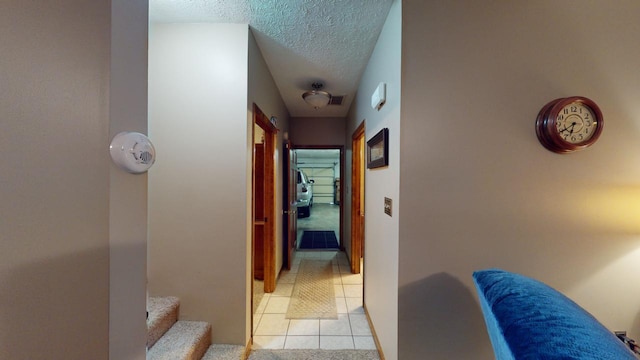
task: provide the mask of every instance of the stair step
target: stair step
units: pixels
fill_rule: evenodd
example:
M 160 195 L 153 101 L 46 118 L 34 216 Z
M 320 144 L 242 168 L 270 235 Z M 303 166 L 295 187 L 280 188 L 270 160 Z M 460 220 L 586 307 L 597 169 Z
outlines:
M 147 310 L 149 313 L 147 321 L 147 348 L 150 349 L 176 322 L 178 318 L 179 300 L 177 297 L 149 297 L 147 305 Z
M 200 360 L 203 356 L 211 344 L 211 327 L 207 322 L 191 321 L 177 321 L 155 344 L 153 347 L 148 350 L 147 357 L 148 360 Z
M 209 347 L 202 360 L 239 360 L 243 359 L 245 351 L 245 347 L 238 345 L 214 344 Z

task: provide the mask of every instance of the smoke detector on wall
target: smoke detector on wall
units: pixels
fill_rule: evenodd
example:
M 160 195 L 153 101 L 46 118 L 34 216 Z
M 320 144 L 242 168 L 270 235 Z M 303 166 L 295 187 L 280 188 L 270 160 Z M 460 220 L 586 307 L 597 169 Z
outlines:
M 125 132 L 117 133 L 113 138 L 109 149 L 111 158 L 116 165 L 123 170 L 133 174 L 138 174 L 146 172 L 154 163 L 156 158 L 155 148 L 147 136 L 141 133 L 135 132 Z

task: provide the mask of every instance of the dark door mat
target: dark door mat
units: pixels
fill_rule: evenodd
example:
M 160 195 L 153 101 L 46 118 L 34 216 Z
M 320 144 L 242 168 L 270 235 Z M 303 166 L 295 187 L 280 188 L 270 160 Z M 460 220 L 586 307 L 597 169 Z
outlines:
M 339 249 L 337 238 L 334 231 L 304 231 L 301 240 L 300 249 Z

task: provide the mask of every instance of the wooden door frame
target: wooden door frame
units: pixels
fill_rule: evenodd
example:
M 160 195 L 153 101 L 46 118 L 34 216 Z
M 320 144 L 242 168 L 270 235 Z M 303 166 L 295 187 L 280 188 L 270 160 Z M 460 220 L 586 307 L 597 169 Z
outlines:
M 355 226 L 361 223 L 359 218 L 364 210 L 360 207 L 364 195 L 361 191 L 361 184 L 364 180 L 361 175 L 362 173 L 361 169 L 364 168 L 364 161 L 363 152 L 355 150 L 361 138 L 364 145 L 365 124 L 364 120 L 352 134 L 351 190 L 351 258 L 350 260 L 352 273 L 356 274 L 360 273 L 361 265 L 361 259 L 363 255 L 362 246 L 363 246 L 364 230 L 359 226 Z
M 345 169 L 344 164 L 345 160 L 344 155 L 344 145 L 295 145 L 294 143 L 293 149 L 298 150 L 304 149 L 313 150 L 340 150 L 340 176 L 343 177 Z M 340 250 L 344 251 L 343 220 L 343 211 L 344 191 L 341 191 L 339 195 L 339 228 Z
M 275 261 L 276 257 L 275 230 L 276 230 L 275 223 L 278 219 L 275 215 L 275 207 L 276 203 L 275 194 L 275 164 L 276 136 L 278 129 L 271 123 L 266 115 L 262 111 L 254 102 L 253 107 L 253 128 L 256 124 L 265 131 L 265 162 L 264 166 L 265 197 L 264 201 L 265 209 L 265 226 L 264 231 L 265 235 L 264 248 L 264 290 L 266 294 L 275 291 L 276 279 L 276 266 Z M 255 186 L 255 155 L 252 150 L 252 193 Z M 254 251 L 254 226 L 252 226 L 251 234 L 252 240 L 252 262 L 251 266 L 252 270 L 252 282 L 253 280 L 253 267 L 254 261 L 253 257 Z M 252 222 L 255 221 L 254 206 L 255 208 L 255 200 L 252 195 Z M 252 128 L 252 143 L 255 143 L 254 132 Z
M 290 270 L 292 263 L 292 256 L 297 247 L 297 209 L 294 204 L 297 200 L 296 195 L 297 178 L 291 173 L 295 173 L 295 159 L 291 157 L 294 151 L 293 144 L 289 139 L 283 142 L 283 197 L 283 262 L 282 269 Z M 293 227 L 291 223 L 296 223 Z

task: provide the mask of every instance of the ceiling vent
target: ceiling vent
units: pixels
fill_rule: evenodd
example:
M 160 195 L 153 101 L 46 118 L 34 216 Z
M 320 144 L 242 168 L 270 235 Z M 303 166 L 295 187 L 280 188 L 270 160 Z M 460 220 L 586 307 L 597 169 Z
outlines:
M 344 96 L 331 96 L 328 105 L 342 105 L 344 98 Z

